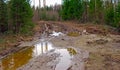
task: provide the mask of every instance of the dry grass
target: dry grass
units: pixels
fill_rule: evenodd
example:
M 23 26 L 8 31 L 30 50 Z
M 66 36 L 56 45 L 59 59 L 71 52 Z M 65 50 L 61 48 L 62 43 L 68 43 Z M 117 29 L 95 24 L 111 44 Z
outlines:
M 32 40 L 32 36 L 20 35 L 6 35 L 2 37 L 0 37 L 0 52 L 4 51 L 4 50 L 12 48 L 17 47 L 17 45 L 21 44 L 18 42 L 23 41 L 28 41 Z

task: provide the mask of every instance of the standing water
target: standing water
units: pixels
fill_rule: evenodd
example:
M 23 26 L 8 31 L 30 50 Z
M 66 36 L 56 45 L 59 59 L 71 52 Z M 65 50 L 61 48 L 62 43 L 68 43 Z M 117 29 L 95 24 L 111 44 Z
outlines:
M 56 51 L 59 53 L 60 53 L 59 63 L 57 64 L 55 70 L 67 70 L 71 65 L 71 60 L 73 55 L 70 55 L 70 51 L 69 53 L 68 49 L 61 49 Z
M 23 65 L 24 65 L 29 62 L 29 60 L 42 54 L 45 53 L 50 50 L 53 49 L 52 46 L 53 45 L 49 42 L 40 42 L 39 44 L 35 44 L 35 45 L 23 50 L 12 54 L 0 60 L 0 70 L 15 70 Z
M 56 65 L 56 69 L 54 70 L 62 70 L 60 69 L 65 70 L 70 66 L 71 62 L 71 59 L 74 53 L 77 53 L 73 51 L 71 52 L 72 49 L 69 48 L 65 49 L 55 49 L 52 44 L 53 43 L 47 42 L 41 42 L 37 44 L 34 45 L 36 46 L 33 46 L 27 49 L 14 53 L 0 60 L 0 70 L 15 70 L 20 67 L 28 63 L 30 59 L 34 58 L 38 56 L 48 52 L 49 51 L 54 49 L 54 51 L 52 52 L 59 53 L 60 54 L 59 61 L 60 62 Z
M 0 60 L 0 70 L 15 70 L 20 67 L 26 64 L 32 59 L 41 55 L 44 55 L 44 53 L 48 53 L 49 55 L 49 51 L 53 50 L 54 49 L 54 51 L 52 51 L 52 52 L 60 54 L 60 57 L 58 57 L 58 62 L 56 66 L 55 70 L 67 70 L 71 65 L 71 61 L 72 63 L 71 59 L 73 58 L 73 54 L 74 56 L 77 52 L 72 48 L 60 49 L 55 48 L 51 42 L 45 41 L 41 41 L 41 42 L 38 43 L 33 46 L 32 46 L 28 48 L 12 54 Z M 54 32 L 56 34 L 52 34 L 52 36 L 55 36 L 60 34 L 62 33 L 58 33 Z M 45 38 L 41 39 L 43 40 Z

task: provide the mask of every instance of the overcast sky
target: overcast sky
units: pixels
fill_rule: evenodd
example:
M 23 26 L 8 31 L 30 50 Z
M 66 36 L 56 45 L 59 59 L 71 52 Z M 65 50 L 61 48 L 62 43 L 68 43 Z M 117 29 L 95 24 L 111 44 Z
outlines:
M 46 5 L 48 6 L 57 4 L 61 4 L 62 2 L 62 0 L 46 0 Z M 35 4 L 35 6 L 38 6 L 39 4 L 39 0 L 35 0 Z M 43 8 L 43 0 L 41 0 L 41 5 Z M 33 1 L 34 1 L 34 0 L 33 0 L 32 1 L 32 6 L 34 3 Z

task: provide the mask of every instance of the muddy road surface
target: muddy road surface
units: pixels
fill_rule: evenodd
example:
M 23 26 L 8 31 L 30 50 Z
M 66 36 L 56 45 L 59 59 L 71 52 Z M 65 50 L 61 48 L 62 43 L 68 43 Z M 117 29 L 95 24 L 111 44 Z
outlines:
M 45 22 L 41 21 L 43 22 L 39 22 L 38 27 L 37 25 L 35 35 L 33 41 L 25 42 L 21 42 L 21 44 L 17 47 L 28 47 L 24 49 L 15 53 L 12 53 L 6 57 L 0 60 L 0 70 L 120 70 L 120 35 L 110 34 L 112 33 L 106 33 L 110 31 L 109 30 L 103 31 L 104 29 L 103 30 L 98 28 L 95 26 L 90 27 L 87 25 L 83 25 L 75 24 L 73 25 L 68 23 L 66 24 L 49 22 Z M 45 24 L 45 25 L 43 24 L 44 22 Z M 49 24 L 52 23 L 51 25 Z M 43 28 L 40 27 L 42 26 Z

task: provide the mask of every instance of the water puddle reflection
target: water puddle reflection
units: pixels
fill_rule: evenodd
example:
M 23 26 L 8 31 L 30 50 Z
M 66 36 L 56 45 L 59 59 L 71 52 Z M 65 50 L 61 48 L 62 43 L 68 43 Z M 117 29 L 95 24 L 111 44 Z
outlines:
M 0 61 L 0 70 L 15 70 L 19 67 L 27 63 L 32 57 L 32 51 L 33 47 L 30 48 L 19 52 L 9 55 L 11 56 L 6 57 L 1 60 Z
M 54 49 L 54 51 L 52 52 L 59 53 L 60 54 L 59 61 L 60 62 L 56 65 L 56 69 L 54 70 L 65 70 L 69 67 L 71 63 L 71 59 L 73 56 L 74 55 L 77 53 L 74 49 L 70 48 L 64 49 L 57 49 L 52 46 L 54 45 L 50 42 L 41 42 L 39 43 L 34 45 L 34 46 L 27 49 L 25 49 L 23 50 L 12 54 L 7 57 L 4 58 L 0 60 L 0 70 L 15 70 L 20 67 L 24 65 L 29 62 L 29 60 L 40 55 L 48 52 L 49 51 L 53 50 Z
M 71 60 L 73 57 L 77 52 L 72 48 L 69 48 L 65 49 L 60 49 L 55 51 L 58 53 L 60 53 L 59 63 L 57 64 L 55 70 L 67 70 L 71 65 L 72 60 L 71 62 Z
M 55 48 L 52 47 L 52 43 L 48 42 L 41 42 L 37 44 L 36 44 L 33 50 L 33 57 L 38 56 L 51 50 Z

